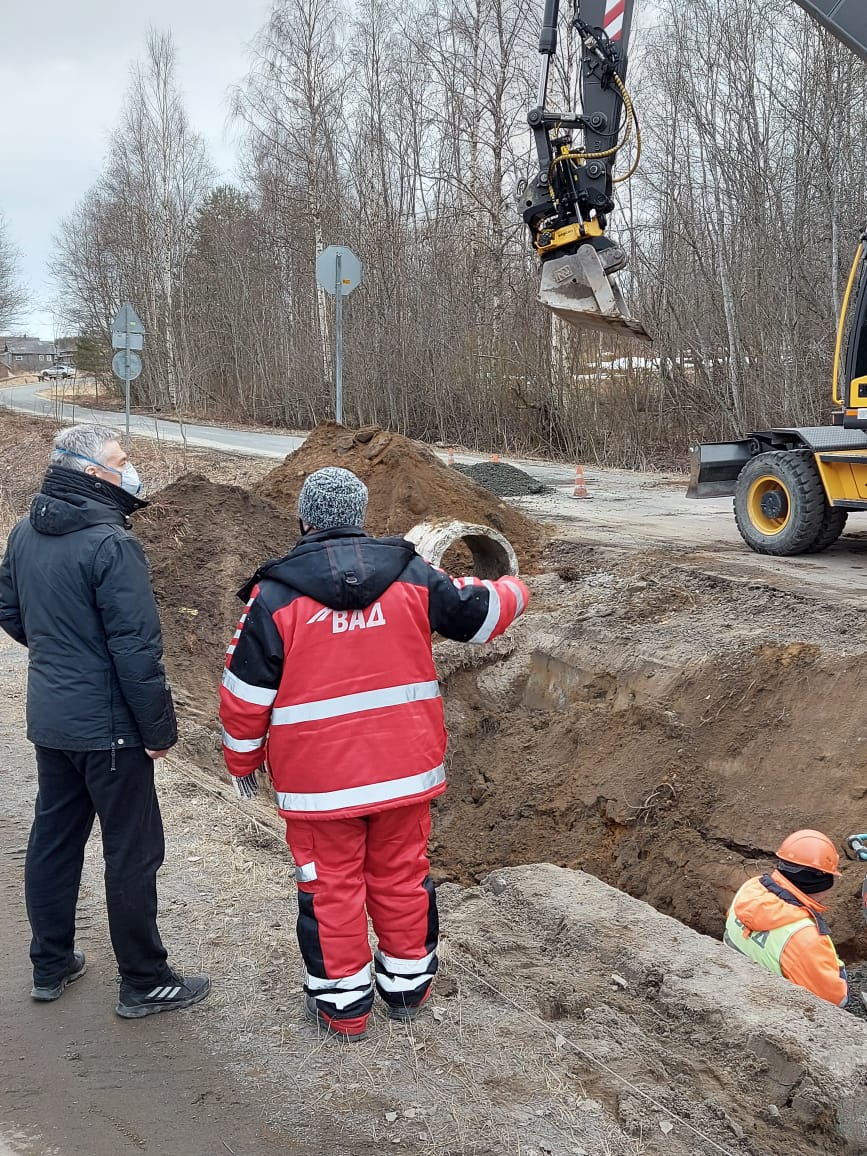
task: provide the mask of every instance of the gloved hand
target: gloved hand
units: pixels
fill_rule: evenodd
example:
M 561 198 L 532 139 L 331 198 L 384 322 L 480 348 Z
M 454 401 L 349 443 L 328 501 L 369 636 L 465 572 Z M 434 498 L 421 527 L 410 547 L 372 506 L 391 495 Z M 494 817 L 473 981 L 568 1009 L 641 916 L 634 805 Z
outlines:
M 232 776 L 232 780 L 236 795 L 240 799 L 244 801 L 251 799 L 258 795 L 259 786 L 257 777 L 258 773 L 256 770 L 244 776 Z

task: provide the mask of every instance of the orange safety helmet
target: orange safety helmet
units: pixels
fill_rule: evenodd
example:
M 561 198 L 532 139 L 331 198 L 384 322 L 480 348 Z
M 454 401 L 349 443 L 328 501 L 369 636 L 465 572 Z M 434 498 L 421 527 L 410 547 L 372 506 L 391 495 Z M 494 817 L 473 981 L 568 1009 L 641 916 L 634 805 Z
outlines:
M 839 854 L 830 838 L 817 830 L 809 829 L 801 829 L 787 836 L 778 848 L 776 853 L 779 858 L 788 862 L 839 877 Z

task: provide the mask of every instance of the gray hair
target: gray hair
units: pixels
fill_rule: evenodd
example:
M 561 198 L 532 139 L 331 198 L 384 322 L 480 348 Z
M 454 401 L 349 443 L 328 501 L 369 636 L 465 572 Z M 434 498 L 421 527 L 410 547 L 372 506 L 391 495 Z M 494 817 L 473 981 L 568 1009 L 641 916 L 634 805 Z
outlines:
M 112 428 L 95 425 L 77 425 L 62 429 L 54 435 L 54 448 L 50 456 L 50 462 L 71 469 L 85 471 L 90 463 L 72 455 L 76 454 L 101 462 L 104 445 L 110 441 L 119 441 L 120 433 Z

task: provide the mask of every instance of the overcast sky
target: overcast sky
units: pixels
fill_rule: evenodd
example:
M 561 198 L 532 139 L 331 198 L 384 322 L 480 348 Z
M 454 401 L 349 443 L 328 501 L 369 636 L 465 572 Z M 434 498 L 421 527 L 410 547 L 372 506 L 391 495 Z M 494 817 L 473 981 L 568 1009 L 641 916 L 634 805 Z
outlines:
M 2 6 L 3 52 L 0 73 L 3 109 L 0 160 L 0 202 L 12 240 L 20 250 L 23 275 L 35 302 L 21 329 L 31 335 L 54 338 L 54 320 L 49 304 L 52 293 L 47 266 L 57 225 L 97 178 L 106 152 L 108 135 L 118 121 L 131 63 L 142 55 L 148 27 L 171 31 L 175 42 L 179 80 L 192 126 L 205 136 L 214 163 L 224 177 L 231 177 L 235 148 L 227 128 L 227 89 L 243 77 L 247 67 L 247 49 L 270 8 L 268 0 L 88 0 L 12 0 Z

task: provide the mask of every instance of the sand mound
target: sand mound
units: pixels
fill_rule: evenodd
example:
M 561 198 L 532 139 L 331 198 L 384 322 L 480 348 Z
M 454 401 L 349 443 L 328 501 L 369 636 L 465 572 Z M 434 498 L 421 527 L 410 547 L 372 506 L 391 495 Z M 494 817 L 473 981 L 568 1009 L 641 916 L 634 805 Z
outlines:
M 150 507 L 136 518 L 135 527 L 149 558 L 164 631 L 167 667 L 183 716 L 213 727 L 217 708 L 217 692 L 225 651 L 242 608 L 235 592 L 263 561 L 287 553 L 299 538 L 295 510 L 298 491 L 308 473 L 333 462 L 354 470 L 370 488 L 368 530 L 374 534 L 405 532 L 423 519 L 456 517 L 493 526 L 510 539 L 525 570 L 532 565 L 542 541 L 536 525 L 483 489 L 441 463 L 429 450 L 402 437 L 374 428 L 354 433 L 330 422 L 312 433 L 303 447 L 265 477 L 255 493 L 242 487 L 217 484 L 198 474 L 186 474 L 156 494 Z M 449 558 L 445 562 L 459 566 L 460 558 Z
M 538 525 L 459 472 L 448 467 L 426 447 L 400 435 L 374 426 L 353 432 L 334 422 L 325 422 L 312 431 L 300 449 L 290 455 L 259 484 L 257 492 L 294 516 L 298 494 L 305 478 L 319 468 L 332 464 L 352 470 L 366 483 L 370 493 L 367 528 L 374 535 L 403 534 L 420 521 L 459 519 L 496 528 L 512 542 L 523 570 L 532 569 L 543 537 Z
M 243 608 L 235 592 L 263 561 L 286 553 L 298 539 L 297 522 L 245 488 L 217 484 L 200 475 L 187 474 L 157 493 L 150 507 L 135 518 L 134 527 L 152 566 L 152 579 L 162 619 L 168 673 L 184 716 L 211 726 L 216 715 L 218 686 L 228 643 Z

